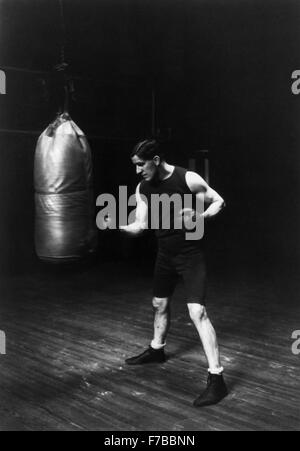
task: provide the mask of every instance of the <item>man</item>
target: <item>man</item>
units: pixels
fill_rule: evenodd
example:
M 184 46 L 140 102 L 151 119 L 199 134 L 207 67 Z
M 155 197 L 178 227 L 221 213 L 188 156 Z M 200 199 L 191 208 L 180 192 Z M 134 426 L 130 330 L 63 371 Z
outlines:
M 126 360 L 127 365 L 136 365 L 150 363 L 162 363 L 166 361 L 164 349 L 170 324 L 170 302 L 179 276 L 182 276 L 185 286 L 187 304 L 190 316 L 199 334 L 209 366 L 209 372 L 207 388 L 194 402 L 195 407 L 200 407 L 219 403 L 228 393 L 224 380 L 216 334 L 207 314 L 206 307 L 206 271 L 202 240 L 186 240 L 186 229 L 178 230 L 173 224 L 169 230 L 158 229 L 156 233 L 158 240 L 158 252 L 154 275 L 153 305 L 154 309 L 154 336 L 149 349 L 140 355 Z M 147 229 L 149 207 L 153 195 L 167 195 L 171 196 L 175 193 L 182 196 L 189 195 L 210 205 L 202 214 L 204 220 L 214 217 L 224 208 L 225 204 L 220 195 L 215 191 L 196 173 L 168 164 L 165 159 L 159 143 L 155 140 L 145 140 L 136 145 L 132 154 L 132 161 L 136 168 L 136 172 L 142 176 L 143 180 L 138 186 L 136 191 L 137 205 L 135 222 L 127 226 L 120 227 L 122 230 L 133 235 L 137 235 Z

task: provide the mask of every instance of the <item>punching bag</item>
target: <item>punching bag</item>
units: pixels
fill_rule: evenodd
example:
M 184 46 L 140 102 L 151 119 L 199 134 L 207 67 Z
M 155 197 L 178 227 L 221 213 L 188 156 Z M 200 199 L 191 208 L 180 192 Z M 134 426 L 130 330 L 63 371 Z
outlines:
M 96 251 L 97 239 L 97 233 L 94 210 L 93 181 L 92 159 L 89 144 L 84 134 L 71 119 L 69 114 L 65 113 L 58 116 L 56 120 L 43 132 L 38 141 L 35 154 L 34 174 L 35 192 L 35 241 L 36 253 L 41 260 L 56 263 L 79 260 Z

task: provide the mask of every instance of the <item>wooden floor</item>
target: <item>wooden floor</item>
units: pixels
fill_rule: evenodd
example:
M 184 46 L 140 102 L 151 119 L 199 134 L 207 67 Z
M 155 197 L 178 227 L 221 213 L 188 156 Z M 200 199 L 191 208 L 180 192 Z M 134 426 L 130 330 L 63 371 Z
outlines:
M 75 273 L 38 271 L 30 275 L 7 278 L 1 282 L 0 329 L 6 332 L 8 354 L 0 356 L 0 430 L 65 431 L 97 430 L 102 431 L 222 431 L 300 430 L 300 356 L 292 355 L 292 331 L 300 329 L 300 316 L 299 293 L 288 279 L 284 280 L 242 269 L 212 275 L 210 282 L 209 313 L 218 332 L 230 395 L 219 405 L 199 410 L 192 407 L 192 402 L 204 386 L 206 379 L 206 363 L 195 331 L 188 317 L 180 286 L 173 301 L 173 321 L 167 348 L 169 360 L 161 366 L 125 367 L 124 358 L 140 352 L 148 345 L 152 330 L 151 289 L 151 273 L 115 264 Z

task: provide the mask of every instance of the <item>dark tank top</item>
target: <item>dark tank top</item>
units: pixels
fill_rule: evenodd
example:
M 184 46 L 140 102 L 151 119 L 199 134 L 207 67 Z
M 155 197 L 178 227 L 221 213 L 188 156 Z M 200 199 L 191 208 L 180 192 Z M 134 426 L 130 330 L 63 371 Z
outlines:
M 188 195 L 192 196 L 192 205 L 195 205 L 196 198 L 189 188 L 186 182 L 186 174 L 188 170 L 178 166 L 176 166 L 171 176 L 164 180 L 160 180 L 156 182 L 150 181 L 142 181 L 140 185 L 140 194 L 146 197 L 148 204 L 148 227 L 151 228 L 151 196 L 167 194 L 169 196 L 176 194 L 181 196 L 182 204 L 182 209 L 184 206 L 184 195 L 188 194 Z M 170 227 L 167 231 L 162 228 L 162 212 L 161 210 L 158 219 L 159 225 L 159 229 L 154 231 L 158 239 L 159 250 L 160 249 L 169 253 L 177 253 L 181 251 L 200 249 L 202 240 L 186 240 L 186 230 L 183 229 L 179 230 L 174 228 L 174 207 L 173 203 L 170 203 L 170 212 L 166 212 L 170 215 Z

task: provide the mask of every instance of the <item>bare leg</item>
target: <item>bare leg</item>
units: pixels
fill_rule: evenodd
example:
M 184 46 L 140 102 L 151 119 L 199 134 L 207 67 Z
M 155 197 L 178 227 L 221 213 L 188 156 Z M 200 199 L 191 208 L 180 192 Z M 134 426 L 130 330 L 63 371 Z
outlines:
M 195 303 L 193 304 L 188 304 L 190 316 L 193 321 L 201 339 L 209 367 L 209 375 L 207 385 L 207 387 L 194 402 L 194 407 L 202 407 L 219 403 L 224 398 L 229 394 L 223 377 L 223 369 L 221 366 L 219 349 L 215 331 L 207 315 L 205 307 L 200 304 Z
M 157 348 L 164 346 L 169 329 L 170 325 L 170 298 L 157 298 L 153 298 L 154 318 L 154 338 L 152 342 L 152 347 Z
M 128 365 L 138 365 L 148 363 L 162 363 L 166 361 L 166 358 L 164 350 L 165 343 L 170 324 L 170 298 L 153 298 L 154 316 L 154 338 L 152 342 L 150 347 L 146 351 L 139 355 L 125 360 Z
M 205 307 L 200 304 L 194 303 L 190 303 L 188 306 L 190 316 L 199 334 L 209 366 L 209 370 L 219 372 L 221 368 L 220 356 L 216 333 L 211 322 L 208 317 Z

